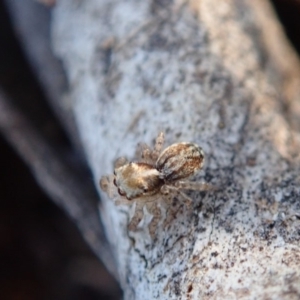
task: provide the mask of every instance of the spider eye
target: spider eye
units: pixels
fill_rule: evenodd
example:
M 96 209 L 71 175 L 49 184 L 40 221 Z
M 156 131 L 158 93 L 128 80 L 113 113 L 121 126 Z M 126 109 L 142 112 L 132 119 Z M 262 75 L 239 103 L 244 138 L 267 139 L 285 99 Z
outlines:
M 115 177 L 113 181 L 113 182 L 115 186 L 117 186 L 116 179 Z
M 125 196 L 125 193 L 119 188 L 118 187 L 118 192 L 121 196 Z

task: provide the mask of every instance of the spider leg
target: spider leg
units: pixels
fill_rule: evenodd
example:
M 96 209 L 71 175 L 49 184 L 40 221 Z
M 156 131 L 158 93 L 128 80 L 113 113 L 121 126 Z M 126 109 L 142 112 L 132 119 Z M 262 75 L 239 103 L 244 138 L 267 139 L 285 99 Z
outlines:
M 171 186 L 165 186 L 162 188 L 162 192 L 164 199 L 162 202 L 166 210 L 166 217 L 163 224 L 163 228 L 165 228 L 175 219 L 177 215 L 180 210 L 180 204 L 178 201 L 174 201 L 174 198 L 176 198 L 180 201 L 184 203 L 187 208 L 190 209 L 192 202 L 192 200 L 185 194 L 175 187 Z
M 193 202 L 191 198 L 181 191 L 180 192 L 180 188 L 176 186 L 166 185 L 165 185 L 161 188 L 161 192 L 165 195 L 169 195 L 168 194 L 173 198 L 177 196 L 189 209 L 191 207 L 192 203 Z
M 140 161 L 142 161 L 143 149 L 145 144 L 147 146 L 146 144 L 142 143 L 138 143 L 135 150 L 135 154 L 134 156 L 135 160 Z
M 114 163 L 114 169 L 118 168 L 122 166 L 123 166 L 128 163 L 128 162 L 127 158 L 123 157 L 120 157 L 116 159 Z
M 154 163 L 155 163 L 152 158 L 152 151 L 148 145 L 144 143 L 139 143 L 137 149 L 137 156 L 138 162 L 146 163 L 152 165 Z
M 175 196 L 172 192 L 168 194 L 163 194 L 163 201 L 161 202 L 162 204 L 165 208 L 166 212 L 166 216 L 163 223 L 163 228 L 165 229 L 176 217 L 177 213 L 179 209 L 178 203 L 173 202 Z
M 114 185 L 113 186 L 114 175 L 110 175 L 108 176 L 102 176 L 99 183 L 102 190 L 103 191 L 107 194 L 110 199 L 112 199 L 113 198 L 116 191 Z
M 132 201 L 130 201 L 124 197 L 120 196 L 119 197 L 119 198 L 115 200 L 114 204 L 118 206 L 121 205 L 132 205 Z
M 164 133 L 162 132 L 160 132 L 156 139 L 155 146 L 154 145 L 154 150 L 152 152 L 152 158 L 154 162 L 156 162 L 162 149 L 164 141 Z
M 142 219 L 144 215 L 143 208 L 145 203 L 137 201 L 136 204 L 135 211 L 133 216 L 131 220 L 128 225 L 128 230 L 133 231 L 137 231 L 137 227 L 140 222 Z
M 152 202 L 148 202 L 146 205 L 147 209 L 153 216 L 153 217 L 149 225 L 148 226 L 149 232 L 152 239 L 153 240 L 155 239 L 156 229 L 157 231 L 157 226 L 161 218 L 161 210 L 156 201 Z
M 217 187 L 207 183 L 203 182 L 199 182 L 183 181 L 177 181 L 174 186 L 179 189 L 189 190 L 204 191 L 208 191 L 217 190 Z

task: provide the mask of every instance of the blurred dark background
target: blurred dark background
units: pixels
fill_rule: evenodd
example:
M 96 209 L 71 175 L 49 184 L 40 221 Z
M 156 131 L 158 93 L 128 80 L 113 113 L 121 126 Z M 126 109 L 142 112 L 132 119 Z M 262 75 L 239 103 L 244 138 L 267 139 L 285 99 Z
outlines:
M 0 300 L 67 299 L 77 300 L 104 299 L 120 299 L 120 294 L 119 288 L 102 265 L 86 245 L 74 224 L 47 196 L 36 183 L 30 171 L 2 136 L 0 136 L 0 163 L 1 167 L 0 178 Z M 23 107 L 34 114 L 35 106 L 33 98 L 42 103 L 43 108 L 38 111 L 44 111 L 45 115 L 39 115 L 43 120 L 48 119 L 48 130 L 66 140 L 64 133 L 56 130 L 52 123 L 54 118 L 44 96 L 43 91 L 33 73 L 13 30 L 9 16 L 4 4 L 0 1 L 0 85 L 11 98 L 26 103 L 29 98 L 32 107 Z M 285 28 L 287 35 L 298 52 L 300 51 L 300 0 L 273 0 L 279 18 Z
M 85 243 L 77 228 L 67 215 L 51 201 L 39 186 L 28 168 L 4 138 L 0 134 L 0 163 L 1 167 L 0 176 L 0 300 L 33 300 L 37 299 L 56 300 L 83 300 L 120 299 L 120 288 Z M 7 8 L 4 3 L 0 1 L 0 87 L 14 104 L 29 118 L 31 123 L 52 141 L 56 141 L 59 146 L 65 148 L 60 150 L 74 155 L 71 144 L 62 128 L 56 124 L 59 123 L 47 102 L 46 97 L 29 63 L 13 28 Z

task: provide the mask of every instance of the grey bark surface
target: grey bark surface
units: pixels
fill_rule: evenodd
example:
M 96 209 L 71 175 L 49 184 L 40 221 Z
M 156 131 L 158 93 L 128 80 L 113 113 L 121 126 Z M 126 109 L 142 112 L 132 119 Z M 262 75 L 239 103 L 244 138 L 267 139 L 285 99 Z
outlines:
M 101 197 L 99 214 L 117 266 L 119 279 L 124 292 L 124 299 L 300 299 L 300 144 L 300 75 L 299 62 L 286 40 L 267 1 L 230 0 L 226 1 L 206 0 L 185 2 L 175 1 L 97 1 L 59 0 L 53 10 L 52 35 L 56 55 L 63 61 L 69 83 L 71 104 L 82 143 L 97 187 L 100 176 L 112 173 L 114 159 L 122 155 L 133 158 L 137 142 L 152 144 L 159 131 L 166 131 L 166 145 L 176 142 L 189 141 L 199 144 L 206 154 L 206 165 L 196 178 L 222 187 L 220 191 L 188 193 L 194 201 L 192 213 L 179 203 L 175 217 L 164 232 L 160 226 L 155 242 L 150 239 L 147 227 L 152 215 L 147 215 L 138 232 L 128 232 L 127 227 L 133 209 L 129 207 L 116 206 L 99 190 Z
M 101 175 L 112 173 L 113 160 L 122 154 L 132 159 L 137 142 L 143 141 L 151 144 L 159 131 L 165 130 L 167 144 L 182 141 L 196 142 L 204 149 L 207 159 L 206 168 L 196 177 L 224 187 L 216 192 L 190 194 L 194 201 L 192 214 L 179 204 L 176 216 L 165 231 L 158 230 L 156 242 L 150 239 L 146 224 L 151 216 L 145 219 L 136 233 L 126 231 L 132 208 L 117 207 L 103 193 L 100 214 L 117 262 L 121 285 L 126 299 L 298 299 L 300 295 L 300 242 L 299 111 L 299 63 L 286 41 L 270 7 L 266 1 L 193 1 L 189 2 L 131 1 L 87 1 L 63 0 L 58 3 L 53 14 L 53 38 L 56 53 L 63 61 L 70 81 L 75 116 L 88 160 L 93 172 L 96 186 Z

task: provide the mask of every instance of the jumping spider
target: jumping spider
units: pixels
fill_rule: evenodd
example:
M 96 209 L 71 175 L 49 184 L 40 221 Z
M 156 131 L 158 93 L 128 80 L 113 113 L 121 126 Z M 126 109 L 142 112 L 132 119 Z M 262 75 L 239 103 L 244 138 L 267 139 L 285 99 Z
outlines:
M 149 233 L 153 239 L 155 236 L 156 228 L 161 217 L 161 211 L 158 205 L 158 200 L 163 199 L 160 203 L 169 207 L 175 197 L 181 200 L 189 207 L 193 201 L 181 190 L 193 190 L 204 191 L 211 190 L 212 186 L 206 183 L 183 181 L 192 176 L 202 168 L 204 163 L 204 154 L 202 149 L 196 144 L 184 142 L 173 144 L 162 151 L 164 136 L 163 131 L 158 135 L 153 151 L 145 144 L 140 145 L 138 153 L 139 158 L 138 162 L 128 162 L 126 158 L 122 157 L 116 160 L 114 167 L 114 175 L 103 176 L 100 181 L 100 186 L 103 191 L 107 193 L 110 198 L 114 198 L 117 205 L 122 204 L 131 204 L 136 203 L 135 212 L 128 226 L 128 230 L 136 231 L 138 226 L 144 215 L 143 209 L 145 205 L 148 211 L 153 217 L 149 225 Z

